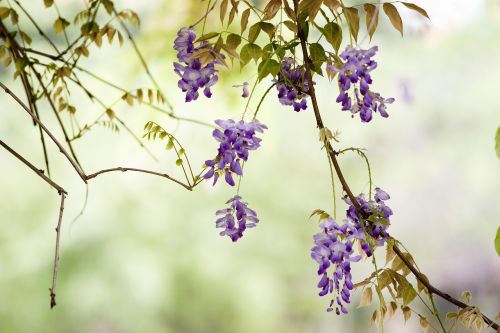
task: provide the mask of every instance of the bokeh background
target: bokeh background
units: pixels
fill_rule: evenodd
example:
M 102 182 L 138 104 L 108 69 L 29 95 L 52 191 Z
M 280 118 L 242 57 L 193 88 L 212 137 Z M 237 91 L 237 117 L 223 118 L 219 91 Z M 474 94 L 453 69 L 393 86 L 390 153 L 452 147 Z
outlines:
M 63 225 L 57 308 L 49 310 L 49 293 L 59 196 L 9 153 L 0 150 L 0 333 L 8 332 L 243 332 L 374 332 L 368 321 L 376 305 L 356 310 L 360 292 L 355 294 L 348 316 L 337 317 L 324 311 L 329 300 L 317 296 L 316 264 L 308 256 L 317 224 L 307 218 L 314 208 L 332 210 L 328 164 L 320 145 L 311 110 L 296 113 L 280 105 L 272 92 L 263 105 L 259 119 L 270 127 L 263 137 L 263 148 L 253 153 L 247 166 L 240 193 L 258 213 L 262 222 L 235 245 L 217 234 L 214 214 L 235 191 L 231 187 L 201 184 L 192 194 L 161 178 L 139 174 L 106 174 L 90 182 L 87 205 L 82 216 L 73 222 L 84 204 L 86 188 L 67 163 L 49 143 L 53 177 L 69 191 Z M 500 122 L 498 80 L 500 76 L 500 1 L 459 1 L 445 0 L 416 2 L 426 8 L 432 20 L 428 22 L 403 9 L 406 36 L 402 40 L 383 17 L 373 43 L 380 46 L 374 87 L 385 96 L 395 96 L 398 102 L 390 107 L 388 120 L 377 117 L 368 125 L 339 111 L 333 100 L 337 87 L 318 77 L 319 102 L 328 127 L 341 132 L 339 147 L 364 147 L 370 157 L 375 183 L 391 194 L 390 205 L 395 212 L 390 233 L 403 242 L 435 285 L 456 296 L 469 289 L 484 312 L 494 317 L 500 310 L 500 262 L 492 244 L 500 216 L 500 163 L 494 153 L 494 134 Z M 209 121 L 219 118 L 239 117 L 245 106 L 235 85 L 255 79 L 251 68 L 221 73 L 221 82 L 213 89 L 214 97 L 185 104 L 171 67 L 175 56 L 172 45 L 177 29 L 201 17 L 203 8 L 197 0 L 116 1 L 117 6 L 138 11 L 143 25 L 134 34 L 154 73 L 178 115 Z M 163 142 L 145 142 L 160 162 L 156 162 L 124 131 L 115 133 L 98 126 L 75 143 L 86 172 L 117 166 L 134 166 L 181 175 L 171 151 L 165 151 Z M 139 137 L 146 121 L 153 119 L 174 133 L 185 147 L 196 170 L 217 148 L 209 128 L 176 121 L 142 106 L 129 107 L 123 102 L 114 110 Z M 109 80 L 131 89 L 152 87 L 129 43 L 121 47 L 92 48 L 92 58 L 82 64 Z M 24 112 L 6 95 L 1 93 L 0 138 L 42 167 L 43 163 L 37 132 Z M 367 192 L 368 185 L 363 161 L 354 155 L 343 155 L 340 162 L 355 192 Z M 75 90 L 72 100 L 82 124 L 91 121 L 102 111 Z M 48 33 L 57 14 L 52 10 L 43 10 L 43 1 L 23 1 Z M 384 325 L 386 332 L 419 332 L 418 320 L 414 317 L 405 325 L 400 313 Z M 122 94 L 81 75 L 85 82 L 111 103 Z M 82 1 L 59 0 L 61 12 L 69 17 L 83 8 Z M 21 94 L 20 81 L 12 82 L 12 73 L 1 68 L 0 79 Z M 355 265 L 354 276 L 358 281 L 368 274 L 372 266 L 368 261 Z M 58 128 L 48 109 L 43 111 L 51 128 Z M 444 313 L 455 309 L 439 301 L 438 306 Z M 267 87 L 265 82 L 255 93 L 260 97 Z M 345 206 L 339 203 L 338 214 L 342 216 Z M 217 28 L 216 19 L 207 24 Z M 51 35 L 63 45 L 62 37 Z M 22 17 L 27 31 L 33 31 Z M 249 105 L 255 109 L 257 98 Z

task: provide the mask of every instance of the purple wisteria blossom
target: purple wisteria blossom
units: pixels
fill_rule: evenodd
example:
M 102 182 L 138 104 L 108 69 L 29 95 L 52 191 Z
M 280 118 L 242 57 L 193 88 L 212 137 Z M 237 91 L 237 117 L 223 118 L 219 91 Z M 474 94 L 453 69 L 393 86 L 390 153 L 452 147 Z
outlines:
M 203 178 L 208 179 L 214 177 L 214 186 L 220 175 L 224 175 L 226 181 L 229 185 L 234 186 L 235 182 L 232 175 L 235 174 L 240 176 L 243 175 L 241 161 L 247 161 L 249 155 L 249 151 L 258 149 L 260 146 L 261 139 L 256 136 L 257 132 L 263 132 L 267 127 L 255 119 L 249 122 L 245 122 L 241 120 L 237 122 L 231 119 L 227 120 L 219 120 L 214 121 L 220 128 L 215 129 L 212 134 L 215 139 L 220 143 L 217 156 L 212 160 L 205 161 L 205 165 L 210 168 Z
M 202 89 L 205 96 L 209 98 L 213 95 L 210 88 L 218 81 L 217 71 L 214 66 L 221 63 L 217 58 L 214 50 L 208 51 L 214 54 L 213 60 L 204 65 L 199 58 L 193 58 L 193 54 L 200 49 L 209 47 L 207 42 L 201 42 L 198 47 L 193 46 L 196 36 L 193 27 L 185 27 L 178 31 L 177 37 L 174 42 L 174 49 L 178 52 L 177 55 L 179 62 L 174 62 L 174 70 L 181 78 L 178 82 L 178 86 L 182 91 L 186 93 L 185 101 L 190 102 L 197 99 L 199 95 L 198 89 Z M 219 53 L 218 56 L 223 57 Z
M 344 201 L 350 206 L 347 210 L 347 218 L 354 228 L 359 236 L 361 247 L 368 257 L 372 255 L 372 248 L 375 246 L 382 246 L 389 236 L 387 230 L 390 223 L 390 217 L 393 213 L 390 207 L 385 204 L 386 200 L 390 199 L 389 194 L 377 187 L 375 190 L 374 200 L 366 200 L 362 193 L 355 198 L 361 207 L 364 216 L 368 218 L 368 223 L 365 223 L 365 226 L 362 225 L 356 209 L 349 198 L 345 196 Z M 365 232 L 376 242 L 370 246 L 367 242 Z
M 331 70 L 339 73 L 338 80 L 340 93 L 336 100 L 337 103 L 341 103 L 343 111 L 351 111 L 353 115 L 359 112 L 362 122 L 367 122 L 371 121 L 373 112 L 379 112 L 382 117 L 387 117 L 389 116 L 386 110 L 386 104 L 390 104 L 394 102 L 394 98 L 383 98 L 380 94 L 370 90 L 370 85 L 373 81 L 370 74 L 377 66 L 377 62 L 372 59 L 378 50 L 377 45 L 367 50 L 357 49 L 349 46 L 339 55 L 345 62 L 338 68 L 333 65 L 327 67 Z M 352 85 L 354 88 L 352 93 L 348 95 Z M 351 96 L 353 96 L 355 101 L 353 102 Z
M 255 227 L 259 220 L 255 211 L 249 208 L 247 203 L 242 201 L 240 196 L 236 195 L 225 203 L 230 205 L 228 208 L 216 211 L 217 218 L 216 223 L 216 228 L 225 228 L 220 234 L 220 236 L 229 236 L 234 243 L 243 236 L 243 232 L 248 228 Z
M 361 259 L 361 255 L 354 255 L 353 246 L 354 242 L 358 241 L 363 252 L 368 256 L 372 256 L 372 250 L 378 246 L 382 246 L 389 236 L 387 230 L 392 210 L 385 203 L 390 197 L 387 193 L 379 188 L 375 188 L 374 200 L 365 200 L 364 195 L 360 194 L 356 199 L 360 205 L 364 219 L 360 220 L 357 210 L 348 198 L 344 199 L 349 206 L 347 212 L 347 217 L 341 226 L 331 218 L 323 220 L 320 224 L 322 231 L 314 236 L 314 245 L 311 251 L 311 257 L 319 264 L 318 273 L 320 280 L 317 287 L 321 289 L 318 295 L 323 296 L 333 293 L 333 297 L 327 310 L 329 312 L 335 310 L 337 314 L 349 312 L 344 305 L 350 303 L 350 293 L 353 288 L 351 272 L 351 262 L 356 262 Z
M 278 96 L 279 100 L 282 105 L 289 105 L 293 106 L 294 110 L 298 112 L 307 108 L 307 104 L 306 97 L 308 96 L 309 88 L 305 73 L 303 66 L 295 66 L 293 58 L 285 57 L 282 62 L 282 71 L 279 72 L 275 81 L 277 84 Z
M 335 310 L 338 315 L 342 312 L 346 314 L 349 312 L 344 305 L 350 303 L 350 293 L 353 287 L 350 262 L 358 262 L 362 257 L 358 255 L 354 255 L 353 246 L 353 242 L 356 238 L 354 233 L 350 232 L 354 228 L 348 223 L 344 223 L 341 227 L 331 217 L 320 223 L 322 231 L 314 236 L 314 246 L 311 250 L 311 256 L 319 265 L 318 273 L 321 277 L 317 287 L 321 289 L 319 295 L 324 296 L 333 292 L 334 295 L 327 310 L 329 312 Z M 331 274 L 328 274 L 328 268 L 332 267 Z

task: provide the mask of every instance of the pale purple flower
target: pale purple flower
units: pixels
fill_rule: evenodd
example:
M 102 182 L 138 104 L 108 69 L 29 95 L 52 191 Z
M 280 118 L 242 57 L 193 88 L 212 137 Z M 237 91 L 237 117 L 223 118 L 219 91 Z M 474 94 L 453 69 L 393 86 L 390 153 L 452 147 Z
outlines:
M 383 98 L 380 94 L 370 90 L 370 85 L 373 81 L 370 72 L 377 68 L 377 63 L 372 59 L 378 50 L 377 45 L 367 50 L 357 49 L 349 46 L 339 55 L 345 62 L 337 68 L 333 65 L 329 65 L 329 69 L 338 73 L 338 83 L 340 92 L 335 102 L 342 104 L 342 111 L 351 111 L 352 115 L 359 113 L 362 122 L 368 122 L 372 120 L 373 112 L 377 112 L 383 117 L 389 116 L 386 110 L 386 105 L 394 102 L 394 98 Z
M 225 228 L 220 234 L 222 236 L 228 236 L 234 243 L 243 236 L 243 232 L 248 228 L 255 227 L 259 220 L 255 211 L 249 208 L 247 203 L 242 201 L 240 196 L 236 195 L 225 203 L 230 205 L 227 209 L 218 210 L 216 213 L 217 218 L 216 223 L 216 228 Z
M 198 89 L 203 89 L 204 95 L 208 98 L 212 97 L 211 87 L 218 82 L 217 71 L 214 66 L 221 63 L 216 57 L 223 57 L 222 53 L 217 55 L 213 49 L 210 50 L 213 56 L 213 60 L 203 66 L 199 58 L 193 58 L 194 52 L 204 48 L 209 48 L 207 42 L 201 42 L 198 47 L 193 46 L 196 36 L 193 27 L 185 28 L 178 31 L 177 37 L 174 42 L 174 49 L 178 51 L 177 56 L 179 62 L 174 62 L 174 72 L 182 78 L 178 82 L 178 86 L 182 91 L 186 93 L 185 101 L 190 102 L 197 99 L 199 95 Z
M 249 97 L 250 93 L 249 92 L 249 83 L 247 82 L 242 83 L 244 84 L 238 85 L 233 85 L 234 88 L 242 88 L 242 93 L 241 97 L 245 98 Z
M 242 162 L 247 160 L 249 155 L 249 151 L 258 149 L 260 146 L 261 139 L 256 136 L 258 132 L 262 133 L 267 127 L 255 119 L 249 122 L 241 120 L 237 122 L 231 119 L 227 120 L 219 120 L 214 121 L 220 127 L 213 131 L 212 136 L 220 143 L 217 156 L 214 159 L 205 161 L 205 165 L 210 168 L 204 176 L 205 179 L 214 178 L 214 186 L 220 175 L 224 174 L 225 182 L 232 186 L 236 185 L 232 174 L 242 177 Z
M 275 81 L 278 92 L 278 96 L 279 100 L 282 105 L 293 106 L 294 111 L 298 112 L 307 108 L 307 103 L 306 98 L 308 95 L 309 89 L 308 82 L 306 78 L 305 69 L 301 66 L 296 66 L 293 59 L 289 57 L 285 57 L 282 62 L 282 70 L 279 72 Z

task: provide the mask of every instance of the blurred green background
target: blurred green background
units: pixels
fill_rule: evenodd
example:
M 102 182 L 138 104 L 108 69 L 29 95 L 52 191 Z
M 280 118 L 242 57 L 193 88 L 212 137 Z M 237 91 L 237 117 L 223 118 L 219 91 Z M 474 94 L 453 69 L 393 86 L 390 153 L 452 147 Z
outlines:
M 52 174 L 69 192 L 62 233 L 57 307 L 49 311 L 49 292 L 59 198 L 43 181 L 5 151 L 0 151 L 0 332 L 8 332 L 253 332 L 374 332 L 368 321 L 376 305 L 358 310 L 359 292 L 354 295 L 349 315 L 340 317 L 325 312 L 328 300 L 317 296 L 316 264 L 308 257 L 317 224 L 307 219 L 313 208 L 332 209 L 328 164 L 320 145 L 311 110 L 298 113 L 280 105 L 272 92 L 263 104 L 259 119 L 270 127 L 263 137 L 262 149 L 254 152 L 246 165 L 241 190 L 244 198 L 258 213 L 262 222 L 235 244 L 217 234 L 214 214 L 235 191 L 231 187 L 201 184 L 192 194 L 168 181 L 148 175 L 114 173 L 100 176 L 90 183 L 88 203 L 83 215 L 73 223 L 85 201 L 85 186 L 50 143 Z M 340 112 L 333 99 L 338 88 L 324 79 L 316 78 L 319 100 L 328 128 L 341 131 L 341 147 L 365 147 L 370 158 L 375 182 L 391 194 L 390 205 L 395 212 L 390 233 L 404 243 L 434 284 L 455 295 L 469 289 L 484 312 L 494 317 L 500 311 L 500 262 L 493 248 L 493 238 L 500 221 L 500 164 L 494 152 L 494 134 L 500 122 L 498 83 L 500 72 L 500 1 L 437 1 L 419 1 L 433 19 L 428 22 L 402 9 L 406 35 L 402 40 L 384 18 L 373 41 L 380 48 L 374 86 L 384 96 L 396 96 L 388 119 L 376 117 L 369 125 Z M 253 68 L 233 72 L 221 71 L 221 81 L 213 90 L 215 96 L 185 105 L 171 66 L 175 56 L 172 45 L 177 30 L 202 16 L 203 9 L 198 0 L 115 1 L 118 7 L 136 9 L 143 23 L 135 34 L 151 68 L 179 115 L 209 121 L 219 118 L 239 117 L 245 106 L 233 84 L 254 80 Z M 146 142 L 160 162 L 153 161 L 124 130 L 117 134 L 98 126 L 74 144 L 87 173 L 115 166 L 141 167 L 182 176 L 173 155 L 161 142 Z M 183 144 L 197 170 L 218 148 L 209 128 L 175 121 L 141 105 L 130 108 L 123 102 L 115 110 L 139 137 L 147 120 L 154 120 L 171 130 Z M 82 64 L 104 77 L 130 89 L 151 87 L 129 42 L 120 47 L 92 48 L 92 59 Z M 44 163 L 37 132 L 24 112 L 5 94 L 1 94 L 0 138 L 41 167 Z M 364 162 L 353 154 L 342 156 L 341 165 L 355 193 L 368 191 Z M 72 100 L 81 123 L 90 122 L 102 111 L 75 91 Z M 43 10 L 43 1 L 20 1 L 28 6 L 48 33 L 57 14 L 52 10 Z M 413 318 L 405 325 L 400 313 L 385 325 L 385 332 L 419 332 L 418 320 Z M 85 83 L 110 103 L 122 95 L 82 75 Z M 63 14 L 70 17 L 83 8 L 82 1 L 58 1 Z M 2 68 L 0 79 L 23 97 L 20 82 L 11 80 L 12 73 Z M 359 281 L 371 271 L 370 261 L 355 265 L 353 275 Z M 48 109 L 42 111 L 51 128 L 58 128 Z M 455 309 L 439 301 L 438 306 L 444 312 Z M 266 89 L 266 83 L 256 90 L 259 97 Z M 337 210 L 341 217 L 345 208 L 342 202 Z M 216 29 L 217 20 L 207 23 Z

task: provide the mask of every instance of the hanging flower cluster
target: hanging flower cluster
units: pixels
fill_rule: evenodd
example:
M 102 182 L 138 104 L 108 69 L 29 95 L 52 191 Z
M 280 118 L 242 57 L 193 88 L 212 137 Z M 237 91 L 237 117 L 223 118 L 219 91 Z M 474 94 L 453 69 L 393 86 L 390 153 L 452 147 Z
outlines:
M 185 101 L 190 102 L 197 99 L 199 95 L 198 89 L 202 89 L 205 96 L 209 98 L 212 96 L 210 88 L 217 83 L 218 79 L 216 72 L 215 65 L 221 62 L 216 58 L 214 49 L 208 51 L 213 55 L 212 60 L 203 66 L 201 59 L 193 56 L 196 51 L 209 47 L 207 42 L 202 42 L 195 48 L 194 43 L 196 36 L 193 27 L 185 27 L 178 31 L 177 37 L 174 42 L 174 49 L 178 52 L 177 55 L 179 62 L 174 62 L 174 70 L 181 78 L 178 82 L 178 86 L 182 91 L 186 93 Z M 218 55 L 222 57 L 223 54 Z
M 279 100 L 282 105 L 292 106 L 296 112 L 307 109 L 307 105 L 306 96 L 308 96 L 309 87 L 308 84 L 303 66 L 294 66 L 294 60 L 289 57 L 285 57 L 282 62 L 282 71 L 279 72 L 275 81 L 277 84 L 278 96 Z
M 214 121 L 220 127 L 214 130 L 212 135 L 220 143 L 217 156 L 212 160 L 205 161 L 205 165 L 211 169 L 203 176 L 206 179 L 214 178 L 214 186 L 220 175 L 225 174 L 225 180 L 229 185 L 234 186 L 235 182 L 233 178 L 233 173 L 240 176 L 242 175 L 242 168 L 241 161 L 247 161 L 249 155 L 249 151 L 258 149 L 260 146 L 261 139 L 256 136 L 257 132 L 263 132 L 267 127 L 255 119 L 249 122 L 241 120 L 237 122 L 231 119 L 227 120 L 219 120 Z
M 242 201 L 240 196 L 237 195 L 227 201 L 226 204 L 230 204 L 228 208 L 216 211 L 218 218 L 216 221 L 216 227 L 225 229 L 219 234 L 222 236 L 228 236 L 234 243 L 243 236 L 243 232 L 248 228 L 255 227 L 259 220 L 255 211 L 249 208 L 247 203 Z
M 356 198 L 366 219 L 360 220 L 356 209 L 349 199 L 344 199 L 349 206 L 347 213 L 347 217 L 341 226 L 331 217 L 319 223 L 322 231 L 314 235 L 314 245 L 311 251 L 311 257 L 319 264 L 318 275 L 321 276 L 317 287 L 321 289 L 318 295 L 323 296 L 329 294 L 334 294 L 327 311 L 329 312 L 334 310 L 337 314 L 349 312 L 344 305 L 350 303 L 350 293 L 353 288 L 351 269 L 351 262 L 356 262 L 361 259 L 361 255 L 354 255 L 353 242 L 359 241 L 362 249 L 367 256 L 371 256 L 373 248 L 383 245 L 389 236 L 387 230 L 392 210 L 383 203 L 391 197 L 379 188 L 375 188 L 375 200 L 365 200 L 364 195 L 361 194 Z M 329 267 L 333 267 L 331 275 L 327 274 Z M 371 238 L 368 242 L 367 235 Z
M 368 257 L 372 255 L 372 248 L 376 246 L 383 246 L 389 235 L 387 232 L 388 227 L 390 224 L 390 217 L 393 213 L 390 207 L 385 204 L 386 200 L 390 199 L 389 194 L 377 187 L 375 190 L 374 200 L 366 200 L 363 194 L 358 195 L 356 199 L 360 206 L 363 212 L 363 215 L 367 217 L 369 224 L 364 226 L 362 224 L 360 220 L 359 215 L 355 207 L 349 198 L 345 197 L 344 200 L 349 206 L 347 212 L 347 219 L 354 227 L 356 231 L 355 233 L 360 241 L 361 247 Z M 371 245 L 367 243 L 366 234 L 368 234 L 375 243 Z
M 334 292 L 334 298 L 327 309 L 328 313 L 335 308 L 337 314 L 344 313 L 349 313 L 343 304 L 350 303 L 350 292 L 353 288 L 350 262 L 358 262 L 362 256 L 355 256 L 353 249 L 353 242 L 356 238 L 355 231 L 350 224 L 344 223 L 341 227 L 331 217 L 319 224 L 323 231 L 314 235 L 314 246 L 311 250 L 311 256 L 319 265 L 318 273 L 321 277 L 317 286 L 321 289 L 318 295 L 323 296 Z M 330 266 L 333 266 L 333 270 L 329 277 L 327 271 Z
M 373 116 L 372 112 L 379 112 L 382 117 L 389 117 L 386 108 L 386 104 L 390 104 L 394 102 L 394 98 L 385 99 L 378 93 L 370 91 L 370 85 L 373 81 L 369 73 L 377 67 L 377 62 L 372 59 L 378 50 L 377 45 L 367 50 L 358 49 L 348 46 L 339 56 L 345 61 L 343 65 L 338 68 L 331 64 L 328 69 L 339 73 L 338 80 L 340 93 L 336 100 L 337 103 L 341 103 L 343 111 L 350 110 L 353 115 L 359 112 L 362 122 L 370 122 Z M 354 96 L 355 102 L 353 103 L 349 93 L 352 84 L 354 87 L 352 95 Z

